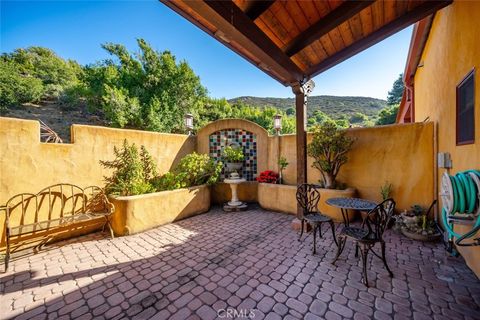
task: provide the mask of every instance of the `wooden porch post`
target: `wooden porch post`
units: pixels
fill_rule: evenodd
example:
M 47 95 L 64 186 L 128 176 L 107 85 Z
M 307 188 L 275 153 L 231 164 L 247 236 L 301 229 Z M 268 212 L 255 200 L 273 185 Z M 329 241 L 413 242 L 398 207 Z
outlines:
M 304 90 L 300 84 L 298 84 L 291 87 L 295 95 L 296 117 L 296 140 L 297 162 L 297 184 L 307 183 L 307 163 L 306 140 L 306 107 Z
M 307 183 L 307 97 L 312 91 L 315 85 L 312 79 L 304 83 L 298 83 L 292 86 L 292 90 L 295 95 L 296 117 L 296 130 L 297 174 L 297 185 Z M 297 204 L 297 216 L 302 217 L 302 208 Z

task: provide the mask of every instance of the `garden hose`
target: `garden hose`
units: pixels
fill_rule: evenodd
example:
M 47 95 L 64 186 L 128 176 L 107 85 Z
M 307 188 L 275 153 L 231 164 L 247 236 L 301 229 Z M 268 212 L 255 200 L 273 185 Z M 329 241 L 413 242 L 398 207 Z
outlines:
M 449 243 L 453 244 L 453 238 L 456 238 L 455 244 L 459 246 L 480 246 L 480 238 L 475 239 L 471 242 L 464 242 L 468 239 L 473 237 L 480 229 L 480 170 L 469 170 L 460 172 L 453 176 L 450 176 L 445 172 L 442 178 L 441 193 L 443 205 L 442 216 L 445 228 L 449 236 Z M 473 225 L 472 229 L 464 234 L 460 234 L 454 231 L 453 224 L 464 224 Z M 453 251 L 452 245 L 449 246 L 449 251 Z

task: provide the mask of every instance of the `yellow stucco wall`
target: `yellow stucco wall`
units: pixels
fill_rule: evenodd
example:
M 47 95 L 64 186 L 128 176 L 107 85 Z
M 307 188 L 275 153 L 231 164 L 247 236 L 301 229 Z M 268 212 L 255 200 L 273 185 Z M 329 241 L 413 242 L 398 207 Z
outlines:
M 216 131 L 227 129 L 242 129 L 253 133 L 256 135 L 257 143 L 257 174 L 268 169 L 268 160 L 270 156 L 268 137 L 268 133 L 264 128 L 253 122 L 241 119 L 222 119 L 210 123 L 198 131 L 197 138 L 197 152 L 207 154 L 209 154 L 209 136 Z M 242 183 L 238 188 L 238 196 L 241 201 L 250 202 L 257 201 L 257 182 Z M 231 191 L 229 186 L 222 183 L 213 186 L 212 201 L 217 204 L 221 204 L 231 199 Z
M 443 9 L 436 14 L 422 57 L 423 67 L 418 68 L 414 79 L 415 99 L 415 121 L 421 121 L 428 117 L 437 124 L 438 152 L 449 152 L 452 158 L 453 166 L 450 174 L 469 169 L 480 169 L 480 43 L 479 39 L 480 23 L 480 2 L 472 1 L 455 1 L 453 4 Z M 475 67 L 475 119 L 476 131 L 474 144 L 456 146 L 456 85 Z M 480 246 L 471 248 L 459 248 L 470 267 L 480 276 Z M 439 181 L 445 169 L 439 169 L 437 173 Z M 465 232 L 465 227 L 458 232 Z
M 408 209 L 414 204 L 428 206 L 433 199 L 433 171 L 433 123 L 428 123 L 415 124 L 393 125 L 368 128 L 356 128 L 347 130 L 348 134 L 356 140 L 350 153 L 348 162 L 341 169 L 337 180 L 347 184 L 347 186 L 356 188 L 360 197 L 377 201 L 381 201 L 380 188 L 386 180 L 393 184 L 393 196 L 396 201 L 398 210 Z M 279 137 L 269 137 L 269 144 L 271 149 L 277 149 L 280 142 L 280 154 L 286 157 L 289 165 L 284 172 L 284 180 L 286 184 L 296 184 L 296 160 L 295 135 L 287 135 Z M 307 175 L 309 183 L 317 183 L 320 179 L 320 173 L 312 167 L 313 159 L 308 157 Z M 276 168 L 276 158 L 272 156 L 269 160 L 269 168 Z M 307 142 L 311 141 L 312 135 L 308 133 Z
M 75 125 L 71 127 L 73 144 L 52 144 L 40 143 L 39 131 L 39 123 L 35 121 L 6 118 L 0 118 L 0 204 L 4 204 L 13 195 L 24 192 L 36 193 L 45 187 L 58 183 L 71 183 L 83 187 L 91 185 L 104 186 L 103 177 L 109 173 L 99 164 L 99 160 L 110 160 L 114 158 L 113 147 L 122 145 L 124 138 L 139 145 L 145 145 L 157 162 L 160 173 L 165 173 L 180 159 L 185 155 L 195 150 L 195 138 L 184 135 L 164 134 L 132 130 L 124 130 L 91 126 Z M 0 211 L 0 226 L 4 225 L 5 213 Z M 4 242 L 4 232 L 3 227 L 0 231 L 0 239 Z
M 115 206 L 115 211 L 112 218 L 112 226 L 116 235 L 127 235 L 140 232 L 168 223 L 193 216 L 208 211 L 210 207 L 210 186 L 201 186 L 132 196 L 120 197 L 110 197 L 110 199 Z

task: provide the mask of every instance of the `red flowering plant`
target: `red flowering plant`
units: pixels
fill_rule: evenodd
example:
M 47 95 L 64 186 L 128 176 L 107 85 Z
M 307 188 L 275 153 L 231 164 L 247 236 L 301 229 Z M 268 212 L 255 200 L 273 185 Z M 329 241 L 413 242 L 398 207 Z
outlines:
M 277 183 L 279 178 L 279 174 L 275 172 L 270 170 L 266 170 L 266 171 L 261 172 L 259 177 L 256 178 L 257 181 L 261 183 L 271 183 L 275 184 Z

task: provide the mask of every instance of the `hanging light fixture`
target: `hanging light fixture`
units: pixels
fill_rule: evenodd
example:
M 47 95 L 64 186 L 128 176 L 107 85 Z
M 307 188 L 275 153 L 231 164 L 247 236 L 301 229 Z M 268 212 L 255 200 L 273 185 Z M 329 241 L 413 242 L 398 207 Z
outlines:
M 276 134 L 279 135 L 282 127 L 282 123 L 281 122 L 282 116 L 278 114 L 277 113 L 274 117 L 274 129 L 276 130 Z
M 193 129 L 193 115 L 189 113 L 187 113 L 184 117 L 184 124 L 188 131 L 189 136 L 190 135 Z

